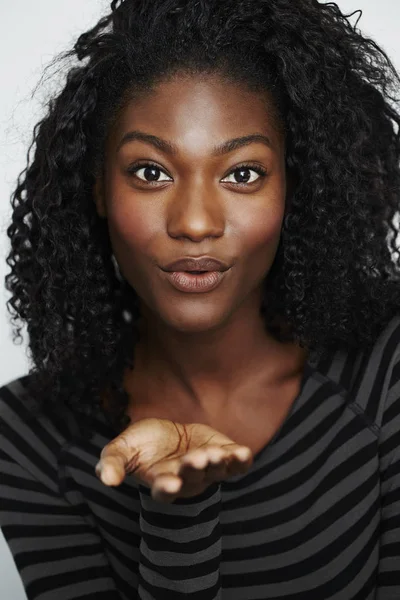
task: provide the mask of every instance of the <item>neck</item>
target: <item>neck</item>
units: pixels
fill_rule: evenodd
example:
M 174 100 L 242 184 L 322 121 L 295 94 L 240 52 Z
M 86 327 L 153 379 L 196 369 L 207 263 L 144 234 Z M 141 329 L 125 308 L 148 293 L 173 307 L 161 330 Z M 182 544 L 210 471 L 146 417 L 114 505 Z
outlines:
M 198 333 L 189 334 L 170 329 L 162 323 L 151 318 L 146 311 L 142 311 L 141 339 L 135 351 L 135 369 L 127 375 L 127 390 L 136 370 L 139 375 L 139 387 L 151 386 L 148 393 L 157 396 L 157 390 L 163 393 L 167 390 L 170 396 L 184 398 L 198 409 L 206 409 L 208 405 L 225 405 L 246 386 L 269 382 L 275 384 L 296 370 L 304 350 L 295 344 L 283 344 L 275 340 L 265 329 L 264 321 L 259 311 L 260 297 L 255 297 L 242 305 L 235 313 L 229 321 L 215 330 Z

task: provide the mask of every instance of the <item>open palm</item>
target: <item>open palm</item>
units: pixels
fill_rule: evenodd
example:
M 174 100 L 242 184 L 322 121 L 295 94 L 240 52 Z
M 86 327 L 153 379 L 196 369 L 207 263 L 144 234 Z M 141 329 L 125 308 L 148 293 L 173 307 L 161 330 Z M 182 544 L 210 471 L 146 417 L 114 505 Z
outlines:
M 96 474 L 104 484 L 114 486 L 121 484 L 126 475 L 134 476 L 140 483 L 150 488 L 152 497 L 163 502 L 171 502 L 180 497 L 184 498 L 199 495 L 211 484 L 245 472 L 249 469 L 253 460 L 252 452 L 248 447 L 237 444 L 228 437 L 207 425 L 195 423 L 183 424 L 166 419 L 152 418 L 144 418 L 128 426 L 121 434 L 106 445 L 101 452 L 100 461 L 96 467 Z

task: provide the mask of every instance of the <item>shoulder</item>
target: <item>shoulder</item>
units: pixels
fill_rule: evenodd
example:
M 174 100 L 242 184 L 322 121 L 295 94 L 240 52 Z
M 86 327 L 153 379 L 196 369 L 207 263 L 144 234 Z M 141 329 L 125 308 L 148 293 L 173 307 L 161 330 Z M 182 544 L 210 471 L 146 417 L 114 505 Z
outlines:
M 17 431 L 28 428 L 34 430 L 36 429 L 52 431 L 55 436 L 60 439 L 64 436 L 60 431 L 56 432 L 56 425 L 55 420 L 43 413 L 41 403 L 30 394 L 28 386 L 30 375 L 23 375 L 0 386 L 0 424 L 2 429 L 7 428 Z
M 400 315 L 395 315 L 382 329 L 372 344 L 364 348 L 355 348 L 337 351 L 318 363 L 317 370 L 324 378 L 333 381 L 347 398 L 347 403 L 357 414 L 362 415 L 367 425 L 378 435 L 392 402 L 393 396 L 400 385 Z
M 28 375 L 23 375 L 0 386 L 0 422 L 2 425 L 7 424 L 10 426 L 30 420 L 39 410 L 38 404 L 28 392 L 26 385 L 30 376 Z
M 54 490 L 58 488 L 57 476 L 59 455 L 67 440 L 64 434 L 52 419 L 42 413 L 40 405 L 28 392 L 27 385 L 29 375 L 25 375 L 4 384 L 0 387 L 0 457 L 5 461 L 15 463 Z
M 357 367 L 353 376 L 353 388 L 352 393 L 355 404 L 363 411 L 370 422 L 374 423 L 378 432 L 387 418 L 387 412 L 391 410 L 393 395 L 400 377 L 400 316 L 394 316 L 383 329 L 372 347 L 361 352 L 357 357 Z

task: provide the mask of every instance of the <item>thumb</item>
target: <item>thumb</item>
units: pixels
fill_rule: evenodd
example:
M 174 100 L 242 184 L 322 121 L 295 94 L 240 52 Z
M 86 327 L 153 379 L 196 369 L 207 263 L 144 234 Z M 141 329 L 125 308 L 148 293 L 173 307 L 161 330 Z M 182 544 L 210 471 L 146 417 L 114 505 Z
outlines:
M 105 447 L 101 453 L 100 459 L 95 468 L 96 476 L 105 484 L 111 486 L 117 486 L 121 484 L 126 475 L 129 459 L 119 446 L 116 443 Z

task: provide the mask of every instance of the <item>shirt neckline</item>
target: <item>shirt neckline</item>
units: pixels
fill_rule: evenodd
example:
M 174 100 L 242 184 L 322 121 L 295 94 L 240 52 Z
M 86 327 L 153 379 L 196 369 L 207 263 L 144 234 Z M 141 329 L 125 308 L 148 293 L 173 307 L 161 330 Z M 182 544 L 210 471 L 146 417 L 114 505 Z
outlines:
M 301 382 L 299 392 L 293 401 L 289 410 L 285 418 L 277 430 L 272 437 L 253 457 L 253 465 L 258 464 L 262 459 L 264 455 L 269 449 L 272 446 L 278 443 L 284 428 L 286 428 L 294 413 L 296 412 L 302 398 L 306 383 L 315 371 L 315 369 L 310 362 L 310 358 L 308 357 L 304 364 Z
M 309 355 L 304 363 L 301 382 L 299 392 L 298 394 L 292 403 L 290 408 L 285 418 L 270 440 L 253 456 L 253 463 L 259 462 L 268 448 L 277 444 L 281 436 L 283 429 L 286 428 L 294 413 L 296 412 L 302 398 L 305 385 L 311 376 L 316 371 L 313 360 Z M 115 429 L 107 418 L 103 411 L 99 411 L 93 419 L 101 421 L 101 424 L 106 426 L 113 439 L 119 435 L 119 432 Z

